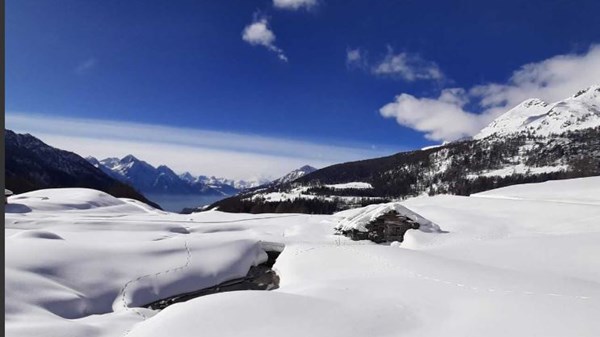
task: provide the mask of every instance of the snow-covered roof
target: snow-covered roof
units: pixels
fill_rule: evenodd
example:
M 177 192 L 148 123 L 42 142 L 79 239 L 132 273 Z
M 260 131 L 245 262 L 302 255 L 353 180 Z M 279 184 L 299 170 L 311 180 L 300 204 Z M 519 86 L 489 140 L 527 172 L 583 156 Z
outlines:
M 425 232 L 442 232 L 439 226 L 416 213 L 397 202 L 390 203 L 370 205 L 356 210 L 346 217 L 340 220 L 335 228 L 342 231 L 356 230 L 364 232 L 368 231 L 366 225 L 370 223 L 383 215 L 393 211 L 414 221 L 420 225 L 419 230 Z

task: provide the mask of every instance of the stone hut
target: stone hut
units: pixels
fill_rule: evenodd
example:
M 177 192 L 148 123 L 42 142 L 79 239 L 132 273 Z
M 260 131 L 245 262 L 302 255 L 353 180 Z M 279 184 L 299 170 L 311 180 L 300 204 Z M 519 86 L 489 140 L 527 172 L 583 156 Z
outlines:
M 402 243 L 405 232 L 410 229 L 418 229 L 420 225 L 414 221 L 405 216 L 400 215 L 396 211 L 392 210 L 387 213 L 382 215 L 365 225 L 367 231 L 365 232 L 354 229 L 344 233 L 353 240 L 370 240 L 376 243 L 391 242 L 397 241 Z
M 337 232 L 354 240 L 370 240 L 376 243 L 394 242 L 395 241 L 402 242 L 404 238 L 404 234 L 410 229 L 419 230 L 425 232 L 441 232 L 440 227 L 403 206 L 398 203 L 388 203 L 368 206 L 341 220 L 336 227 Z

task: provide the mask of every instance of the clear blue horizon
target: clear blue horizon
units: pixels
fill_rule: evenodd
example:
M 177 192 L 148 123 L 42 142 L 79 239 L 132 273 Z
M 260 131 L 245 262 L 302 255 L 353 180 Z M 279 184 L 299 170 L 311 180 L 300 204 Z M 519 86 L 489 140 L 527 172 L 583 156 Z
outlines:
M 6 94 L 7 128 L 12 128 L 10 114 L 30 115 L 29 123 L 14 126 L 20 131 L 37 131 L 74 152 L 99 156 L 91 147 L 79 148 L 67 139 L 75 139 L 71 128 L 44 129 L 44 120 L 80 120 L 131 123 L 169 128 L 174 133 L 180 128 L 219 132 L 223 142 L 227 142 L 227 133 L 329 146 L 345 147 L 348 154 L 327 160 L 333 149 L 320 153 L 321 162 L 307 154 L 293 162 L 295 146 L 286 155 L 272 154 L 289 164 L 226 172 L 207 161 L 196 159 L 197 173 L 249 177 L 263 174 L 273 177 L 302 162 L 316 166 L 423 147 L 469 135 L 514 104 L 533 95 L 550 101 L 600 81 L 600 23 L 597 19 L 600 5 L 597 1 L 485 1 L 428 1 L 342 1 L 320 0 L 315 3 L 298 0 L 299 8 L 278 8 L 270 1 L 56 1 L 10 0 L 6 2 Z M 185 170 L 184 159 L 167 158 L 165 164 Z M 252 149 L 227 149 L 250 156 Z

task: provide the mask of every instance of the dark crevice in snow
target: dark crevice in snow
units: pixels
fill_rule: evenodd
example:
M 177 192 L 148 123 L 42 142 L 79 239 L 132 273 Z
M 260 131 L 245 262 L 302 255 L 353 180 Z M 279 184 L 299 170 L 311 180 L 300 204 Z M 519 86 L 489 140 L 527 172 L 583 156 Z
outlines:
M 245 277 L 227 281 L 214 286 L 186 293 L 180 294 L 153 302 L 143 306 L 154 310 L 161 310 L 173 304 L 187 301 L 194 298 L 224 292 L 244 290 L 273 290 L 279 288 L 279 277 L 272 268 L 281 252 L 279 251 L 266 251 L 268 257 L 267 261 L 259 265 L 251 267 Z

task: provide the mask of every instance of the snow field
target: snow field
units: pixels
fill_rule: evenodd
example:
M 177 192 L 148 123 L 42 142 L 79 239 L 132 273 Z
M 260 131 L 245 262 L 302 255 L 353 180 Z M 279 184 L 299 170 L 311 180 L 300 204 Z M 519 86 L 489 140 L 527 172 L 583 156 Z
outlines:
M 600 181 L 597 177 L 512 186 L 467 197 L 448 196 L 418 197 L 398 204 L 448 233 L 408 230 L 401 245 L 378 245 L 364 241 L 355 242 L 332 233 L 339 222 L 368 217 L 374 213 L 375 206 L 328 215 L 274 214 L 233 214 L 211 211 L 189 215 L 169 214 L 138 205 L 130 200 L 116 199 L 96 191 L 75 189 L 44 190 L 11 197 L 9 212 L 5 214 L 6 274 L 6 332 L 8 336 L 198 336 L 263 336 L 267 335 L 310 336 L 600 336 L 600 244 Z M 274 267 L 280 277 L 280 288 L 273 291 L 244 291 L 216 294 L 173 305 L 159 312 L 137 306 L 180 292 L 190 291 L 244 275 L 250 266 L 265 261 L 264 249 L 283 250 Z

